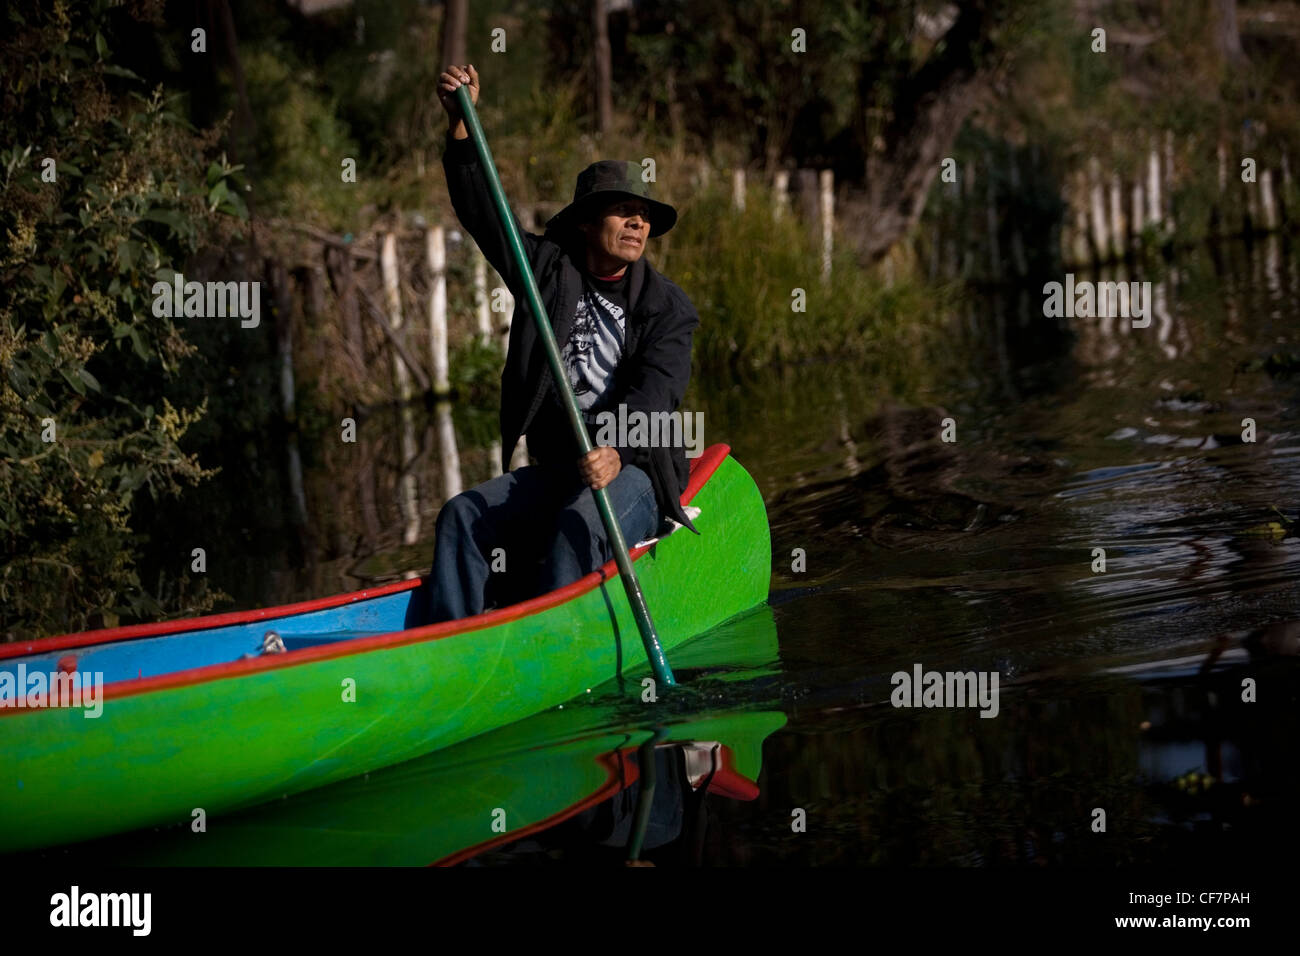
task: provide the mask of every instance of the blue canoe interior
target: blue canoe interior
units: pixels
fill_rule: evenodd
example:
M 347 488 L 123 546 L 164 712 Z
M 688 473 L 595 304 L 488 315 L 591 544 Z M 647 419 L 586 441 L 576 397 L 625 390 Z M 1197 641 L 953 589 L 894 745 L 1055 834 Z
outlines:
M 340 606 L 281 616 L 272 613 L 255 621 L 206 628 L 201 624 L 178 633 L 76 647 L 76 667 L 79 671 L 102 673 L 104 684 L 171 673 L 242 659 L 246 656 L 260 656 L 268 629 L 279 635 L 287 652 L 325 644 L 401 631 L 405 628 L 415 588 L 373 597 Z M 0 672 L 15 674 L 21 662 L 29 673 L 56 673 L 70 650 L 62 649 L 0 661 Z

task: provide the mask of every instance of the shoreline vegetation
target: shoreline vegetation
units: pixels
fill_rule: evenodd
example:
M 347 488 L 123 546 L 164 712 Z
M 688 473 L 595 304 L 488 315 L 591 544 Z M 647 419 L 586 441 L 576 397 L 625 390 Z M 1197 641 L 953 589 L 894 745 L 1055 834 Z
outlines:
M 423 243 L 430 226 L 444 227 L 450 383 L 464 440 L 489 442 L 502 352 L 494 335 L 479 335 L 475 261 L 448 204 L 439 161 L 446 124 L 432 90 L 445 50 L 459 48 L 484 76 L 483 118 L 508 193 L 532 229 L 567 201 L 576 171 L 599 157 L 653 158 L 659 194 L 680 208 L 680 224 L 648 250 L 652 263 L 687 291 L 703 319 L 695 344 L 696 375 L 744 377 L 754 370 L 838 359 L 862 363 L 899 402 L 929 389 L 945 367 L 936 358 L 964 290 L 992 284 L 1034 288 L 1107 263 L 1137 279 L 1159 272 L 1176 249 L 1220 236 L 1294 231 L 1300 199 L 1291 168 L 1300 152 L 1293 59 L 1300 19 L 1267 2 L 1052 4 L 1037 0 L 796 6 L 776 0 L 733 6 L 676 2 L 607 14 L 615 70 L 593 86 L 591 5 L 570 0 L 472 4 L 458 38 L 443 31 L 442 8 L 406 0 L 359 2 L 307 17 L 290 5 L 217 0 L 207 24 L 177 3 L 15 2 L 5 12 L 0 218 L 0 640 L 210 611 L 226 597 L 206 584 L 191 542 L 163 540 L 165 529 L 231 525 L 252 536 L 290 532 L 301 555 L 315 548 L 282 502 L 302 499 L 301 480 L 284 477 L 287 446 L 298 469 L 330 458 L 340 419 L 379 415 L 403 394 L 392 360 L 391 300 L 380 279 L 381 236 L 392 232 L 405 270 L 393 282 L 416 356 L 429 354 L 427 304 L 438 278 Z M 201 282 L 262 282 L 261 323 L 156 315 L 149 290 L 179 273 Z M 828 280 L 820 182 L 835 183 Z

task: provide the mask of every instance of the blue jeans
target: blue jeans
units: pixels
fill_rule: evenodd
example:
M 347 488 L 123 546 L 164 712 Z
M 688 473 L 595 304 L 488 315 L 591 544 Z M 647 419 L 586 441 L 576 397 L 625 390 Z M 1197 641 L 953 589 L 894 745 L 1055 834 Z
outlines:
M 437 518 L 434 564 L 423 595 L 414 596 L 407 626 L 460 619 L 562 587 L 595 570 L 613 557 L 592 490 L 573 473 L 565 475 L 546 467 L 528 466 L 489 480 L 454 497 L 443 506 Z M 649 477 L 637 465 L 625 465 L 606 489 L 628 545 L 652 536 L 659 526 L 660 512 Z

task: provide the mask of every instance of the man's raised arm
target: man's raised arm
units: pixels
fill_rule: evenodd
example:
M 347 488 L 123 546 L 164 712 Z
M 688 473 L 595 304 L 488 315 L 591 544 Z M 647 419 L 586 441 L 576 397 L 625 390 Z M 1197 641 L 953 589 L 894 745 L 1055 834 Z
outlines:
M 474 239 L 488 261 L 502 277 L 516 298 L 522 297 L 522 279 L 510 253 L 506 234 L 501 224 L 473 143 L 469 136 L 455 92 L 462 85 L 468 86 L 472 103 L 478 103 L 479 77 L 473 65 L 448 67 L 439 77 L 438 96 L 449 117 L 449 128 L 443 162 L 450 198 L 459 221 Z M 532 261 L 539 238 L 519 228 L 528 259 Z

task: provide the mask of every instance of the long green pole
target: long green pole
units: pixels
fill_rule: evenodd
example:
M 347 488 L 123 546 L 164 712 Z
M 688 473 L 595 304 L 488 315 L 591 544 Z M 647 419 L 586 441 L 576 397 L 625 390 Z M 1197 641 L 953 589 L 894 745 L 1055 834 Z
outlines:
M 557 345 L 515 222 L 483 131 L 467 88 L 463 85 L 455 90 L 459 106 L 488 182 L 489 189 L 507 237 L 510 250 L 524 283 L 527 302 L 546 353 L 551 372 L 582 454 L 587 455 L 593 447 L 573 396 Z M 610 504 L 606 489 L 594 490 L 595 499 L 615 556 L 615 560 L 652 669 L 658 682 L 671 687 L 676 683 L 663 651 L 630 558 L 623 533 Z

